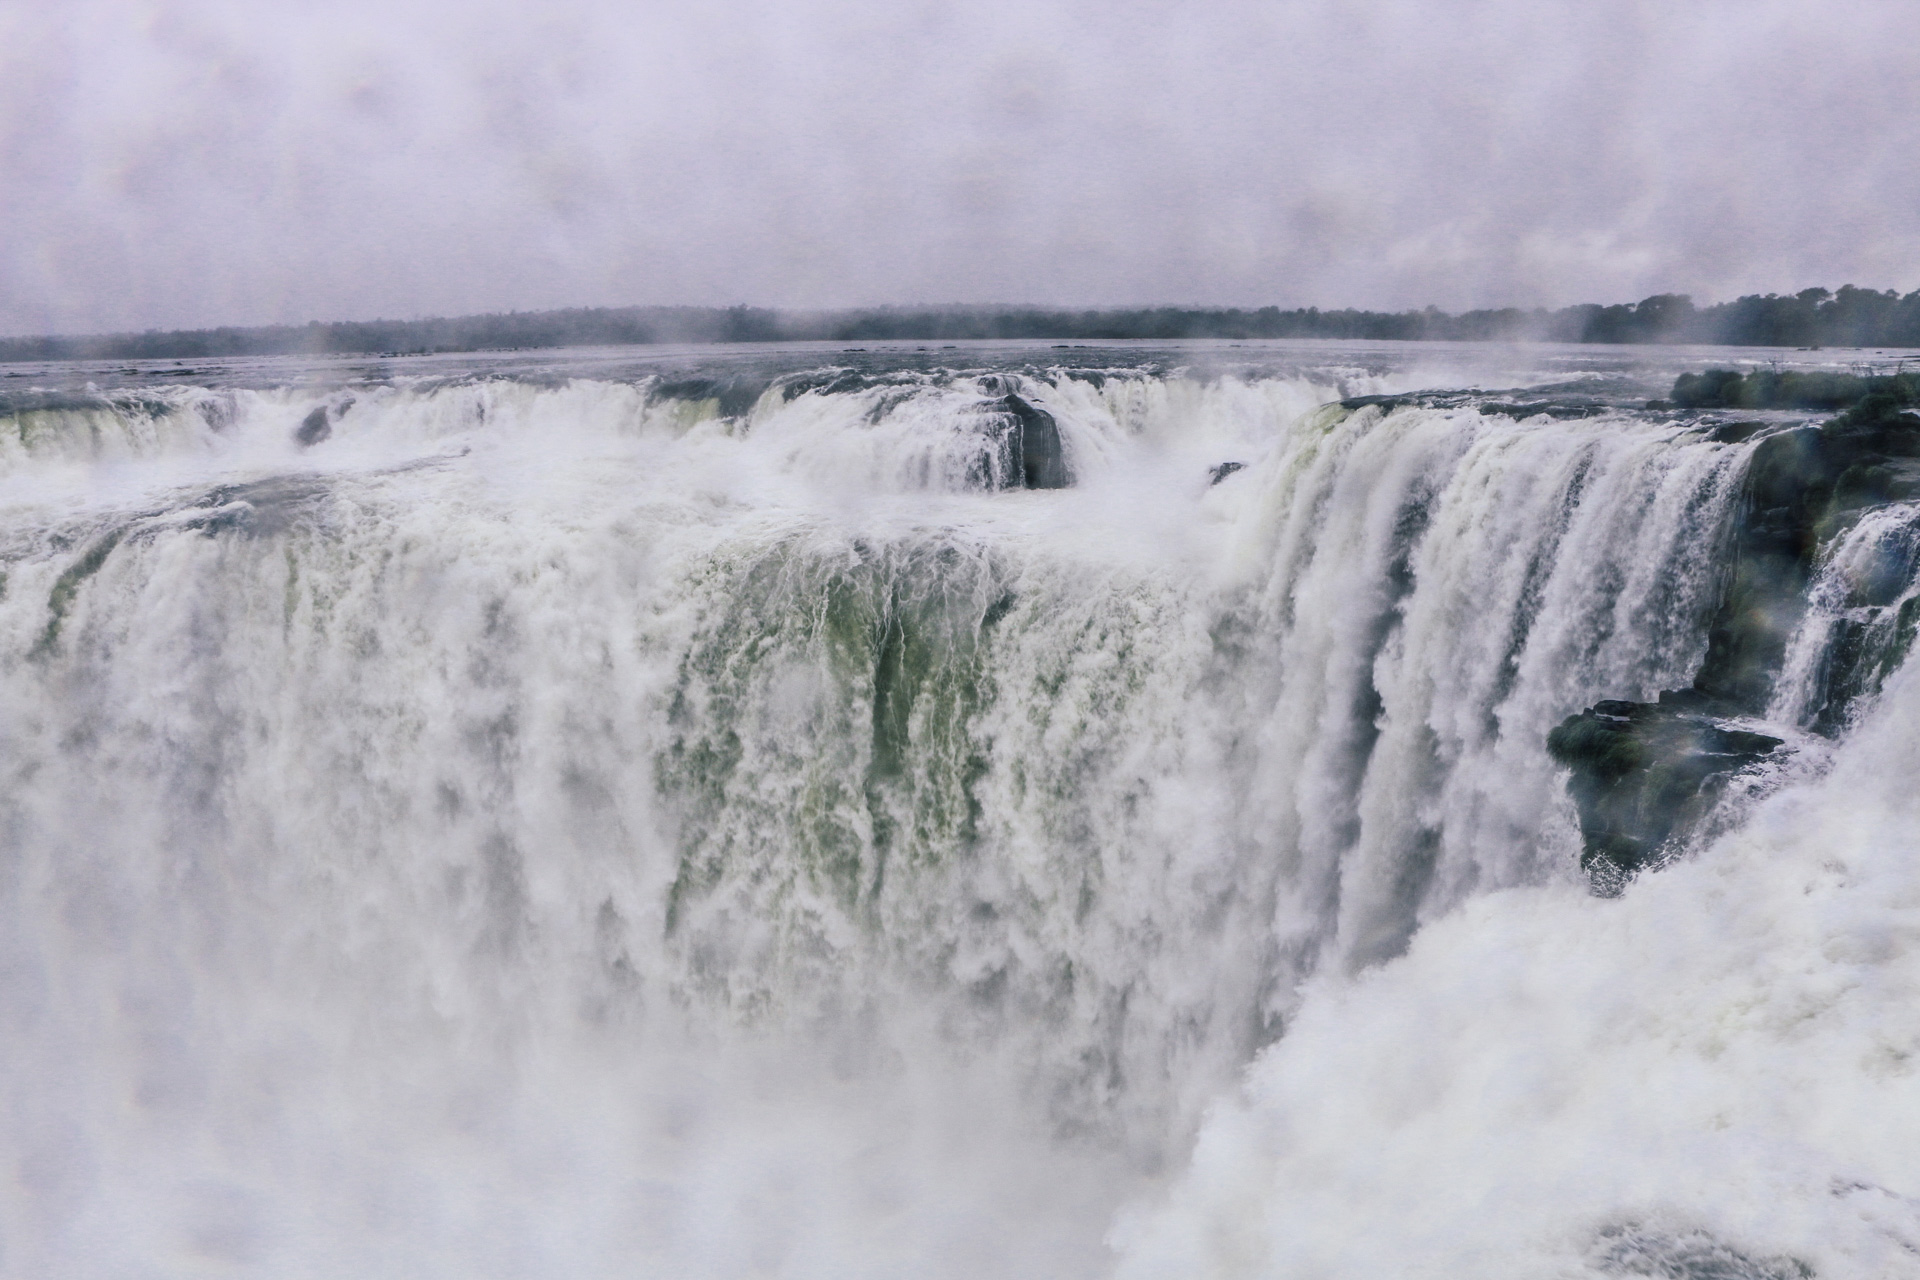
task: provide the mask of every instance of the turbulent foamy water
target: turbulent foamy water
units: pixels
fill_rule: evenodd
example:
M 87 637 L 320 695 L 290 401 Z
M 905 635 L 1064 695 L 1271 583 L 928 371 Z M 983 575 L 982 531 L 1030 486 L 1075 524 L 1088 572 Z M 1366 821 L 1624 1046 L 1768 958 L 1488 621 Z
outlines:
M 1795 749 L 1742 779 L 1675 865 L 1598 899 L 1578 869 L 1581 834 L 1545 735 L 1570 712 L 1687 685 L 1701 661 L 1746 458 L 1707 417 L 1638 407 L 1711 353 L 1216 345 L 1179 349 L 772 349 L 9 370 L 0 395 L 0 1272 L 19 1276 L 1842 1277 L 1920 1276 L 1919 688 L 1893 623 L 1915 592 L 1916 512 L 1884 505 L 1834 542 L 1767 716 Z M 1069 488 L 1025 489 L 1008 404 L 1055 423 Z M 1880 656 L 1867 677 L 1833 677 L 1838 645 Z

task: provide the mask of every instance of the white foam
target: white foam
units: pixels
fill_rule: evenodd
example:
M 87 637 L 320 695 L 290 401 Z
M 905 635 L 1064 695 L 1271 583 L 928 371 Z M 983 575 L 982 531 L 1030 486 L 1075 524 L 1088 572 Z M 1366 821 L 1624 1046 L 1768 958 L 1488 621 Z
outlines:
M 1913 1104 L 1920 1025 L 1920 882 L 1911 763 L 1920 747 L 1920 684 L 1909 672 L 1827 780 L 1774 797 L 1700 858 L 1636 883 L 1621 901 L 1596 900 L 1561 886 L 1489 894 L 1424 929 L 1404 958 L 1353 980 L 1330 975 L 1315 983 L 1286 1039 L 1257 1061 L 1240 1093 L 1209 1117 L 1192 1166 L 1160 1206 L 1138 1211 L 1116 1232 L 1125 1276 L 1583 1276 L 1602 1272 L 1610 1227 L 1673 1240 L 1704 1232 L 1750 1267 L 1696 1274 L 1767 1275 L 1752 1263 L 1795 1258 L 1825 1277 L 1920 1275 L 1920 1200 L 1914 1179 L 1920 1112 Z
M 1601 696 L 1644 696 L 1691 676 L 1740 451 L 1617 417 L 1562 424 L 1439 408 L 1320 409 L 1349 386 L 1303 378 L 1028 377 L 1020 393 L 1056 416 L 1077 486 L 1057 493 L 967 489 L 983 387 L 937 378 L 760 401 L 736 418 L 611 380 L 512 381 L 224 392 L 227 417 L 182 410 L 6 459 L 2 525 L 0 993 L 16 1033 L 0 1081 L 0 1133 L 18 1160 L 0 1195 L 0 1266 L 20 1274 L 525 1275 L 1098 1275 L 1108 1210 L 1178 1164 L 1205 1108 L 1284 1026 L 1257 1079 L 1298 1069 L 1336 1093 L 1328 1114 L 1396 1143 L 1413 1093 L 1361 1048 L 1394 1045 L 1412 1004 L 1388 993 L 1621 920 L 1708 874 L 1693 868 L 1611 905 L 1579 896 L 1571 816 L 1540 744 L 1554 721 Z M 1215 1121 L 1174 1207 L 1129 1229 L 1138 1269 L 1231 1227 L 1253 1259 L 1274 1258 L 1272 1195 L 1324 1168 L 1357 1187 L 1361 1167 L 1257 1155 L 1279 1106 L 1260 1096 Z M 1435 997 L 1435 1031 L 1497 1062 L 1517 997 L 1482 978 L 1493 1007 Z M 1543 1018 L 1568 1045 L 1599 1034 L 1572 1011 Z M 303 450 L 294 431 L 327 407 L 331 436 Z M 1518 1212 L 1513 1239 L 1576 1228 Z M 1414 1258 L 1431 1233 L 1414 1219 L 1392 1257 Z M 1572 949 L 1550 971 L 1600 985 Z M 1656 1196 L 1588 1216 L 1680 1206 Z

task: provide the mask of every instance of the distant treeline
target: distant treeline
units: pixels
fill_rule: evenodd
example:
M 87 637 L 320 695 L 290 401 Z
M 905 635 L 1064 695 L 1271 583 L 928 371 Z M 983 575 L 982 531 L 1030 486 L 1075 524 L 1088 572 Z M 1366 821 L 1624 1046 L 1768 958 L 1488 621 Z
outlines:
M 0 339 L 0 360 L 191 358 L 246 355 L 401 354 L 600 345 L 828 340 L 832 341 L 1020 339 L 1067 341 L 1294 338 L 1432 340 L 1525 340 L 1588 343 L 1688 343 L 1767 346 L 1920 347 L 1920 290 L 1903 295 L 1845 286 L 1836 292 L 1814 287 L 1789 296 L 1753 295 L 1701 308 L 1684 295 L 1661 294 L 1633 304 L 1574 306 L 1557 310 L 1508 308 L 1451 314 L 1432 309 L 1394 313 L 1355 310 L 1158 308 L 1086 310 L 966 306 L 785 313 L 757 308 L 593 308 L 400 321 L 346 322 L 90 336 Z

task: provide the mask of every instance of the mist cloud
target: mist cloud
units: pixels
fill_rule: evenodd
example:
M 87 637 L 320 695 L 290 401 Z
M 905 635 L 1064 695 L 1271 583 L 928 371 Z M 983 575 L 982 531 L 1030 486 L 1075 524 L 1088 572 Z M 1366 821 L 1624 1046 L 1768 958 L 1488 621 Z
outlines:
M 959 301 L 1468 307 L 1625 300 L 1668 289 L 1713 298 L 1810 284 L 1920 287 L 1920 13 L 1901 0 L 1808 3 L 1460 2 L 886 4 L 751 0 L 698 4 L 81 2 L 53 9 L 0 4 L 0 332 L 26 333 L 653 303 L 827 306 Z

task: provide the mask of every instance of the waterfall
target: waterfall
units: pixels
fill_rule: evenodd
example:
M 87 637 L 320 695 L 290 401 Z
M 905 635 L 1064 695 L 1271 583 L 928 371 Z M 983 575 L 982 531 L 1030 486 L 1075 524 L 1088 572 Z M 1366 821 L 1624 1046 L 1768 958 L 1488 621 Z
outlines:
M 1864 521 L 1830 563 L 1809 613 L 1777 718 L 1830 728 L 1876 714 L 1830 775 L 1752 794 L 1702 857 L 1609 903 L 1586 896 L 1578 826 L 1545 735 L 1582 706 L 1685 686 L 1701 662 L 1749 444 L 1628 405 L 1561 417 L 1459 395 L 1392 398 L 1416 373 L 1353 362 L 1219 373 L 1137 365 L 820 368 L 790 363 L 707 378 L 487 370 L 357 382 L 283 376 L 16 397 L 0 420 L 0 992 L 11 1029 L 0 1124 L 16 1166 L 0 1201 L 0 1269 L 10 1274 L 537 1275 L 1101 1275 L 1118 1261 L 1124 1274 L 1542 1274 L 1706 1239 L 1761 1267 L 1790 1254 L 1792 1223 L 1867 1254 L 1896 1229 L 1834 1227 L 1890 1186 L 1894 1134 L 1833 1137 L 1853 1161 L 1774 1156 L 1801 1131 L 1750 1120 L 1768 1089 L 1814 1088 L 1821 1070 L 1867 1079 L 1846 1107 L 1891 1106 L 1910 1048 L 1875 982 L 1909 951 L 1865 904 L 1899 913 L 1898 790 L 1882 761 L 1909 760 L 1897 653 L 1834 694 L 1835 621 L 1851 607 L 1904 626 L 1914 559 L 1893 514 Z M 1053 426 L 1071 486 L 1024 488 L 1012 439 Z M 1825 897 L 1818 925 L 1787 919 L 1800 884 Z M 1568 1181 L 1611 1140 L 1631 1148 L 1585 1184 Z M 1760 1203 L 1794 1206 L 1763 1230 Z

